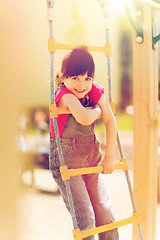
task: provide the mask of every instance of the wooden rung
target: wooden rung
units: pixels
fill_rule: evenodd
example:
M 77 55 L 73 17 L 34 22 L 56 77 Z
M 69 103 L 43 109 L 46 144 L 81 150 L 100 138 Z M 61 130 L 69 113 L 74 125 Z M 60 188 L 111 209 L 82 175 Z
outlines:
M 125 219 L 108 224 L 104 225 L 94 228 L 84 230 L 80 231 L 79 229 L 75 229 L 73 230 L 74 240 L 83 240 L 83 238 L 87 238 L 86 237 L 101 233 L 118 228 L 129 224 L 134 224 L 134 223 L 139 226 L 140 222 L 139 214 L 137 212 L 132 215 L 134 216 Z

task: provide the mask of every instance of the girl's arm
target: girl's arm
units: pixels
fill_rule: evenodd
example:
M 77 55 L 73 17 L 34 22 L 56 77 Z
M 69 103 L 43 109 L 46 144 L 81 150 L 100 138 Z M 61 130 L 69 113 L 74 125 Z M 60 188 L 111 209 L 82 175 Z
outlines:
M 69 107 L 61 107 L 59 109 L 58 107 L 58 112 L 59 116 L 61 114 L 71 114 L 71 113 L 68 108 Z M 88 107 L 83 107 L 88 110 L 89 109 L 93 109 L 96 107 L 90 106 Z M 99 106 L 95 106 L 97 107 Z
M 114 169 L 114 161 L 116 144 L 117 132 L 117 127 L 114 115 L 113 114 L 108 102 L 104 95 L 103 94 L 98 102 L 98 104 L 101 108 L 102 112 L 103 123 L 104 122 L 106 129 L 106 150 L 104 158 L 100 164 L 101 165 L 103 166 L 103 173 L 112 173 Z
M 95 120 L 101 117 L 101 110 L 99 106 L 97 106 L 93 109 L 87 109 L 84 107 L 82 105 L 78 99 L 77 97 L 72 94 L 64 94 L 58 103 L 58 107 L 59 106 L 67 107 L 72 115 L 74 116 L 77 121 L 78 122 L 83 125 L 88 125 L 92 124 Z

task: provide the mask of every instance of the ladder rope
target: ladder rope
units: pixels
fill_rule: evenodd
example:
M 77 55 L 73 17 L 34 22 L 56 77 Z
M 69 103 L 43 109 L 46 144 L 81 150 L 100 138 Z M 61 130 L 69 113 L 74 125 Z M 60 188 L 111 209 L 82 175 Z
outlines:
M 70 185 L 68 181 L 65 181 L 64 183 L 65 185 L 68 199 L 70 211 L 73 223 L 74 228 L 78 228 L 77 223 L 74 206 Z M 51 52 L 50 55 L 50 102 L 52 103 L 56 102 L 54 100 L 54 53 Z M 65 165 L 65 164 L 62 151 L 60 139 L 58 126 L 56 118 L 53 118 L 53 123 L 55 131 L 56 140 L 60 162 L 61 166 Z M 53 38 L 53 18 L 47 20 L 49 20 L 49 30 L 50 38 Z M 49 12 L 53 11 L 54 2 L 51 0 L 47 0 L 47 4 Z
M 100 4 L 102 9 L 102 12 L 104 16 L 106 26 L 106 43 L 109 43 L 109 30 L 107 20 L 109 23 L 109 10 L 108 1 L 105 2 L 107 3 Z M 124 172 L 126 173 L 125 174 L 129 190 L 131 200 L 132 204 L 133 212 L 136 213 L 137 213 L 136 203 L 135 200 L 132 187 L 130 178 L 128 170 Z M 111 62 L 110 57 L 105 57 L 107 58 L 108 74 L 108 91 L 109 101 L 112 102 L 112 89 L 111 72 Z M 120 139 L 119 133 L 117 130 L 117 142 L 121 158 L 124 158 L 124 154 L 122 146 Z M 139 235 L 140 240 L 143 240 L 143 236 L 142 232 L 141 225 L 137 225 L 137 227 Z M 106 10 L 103 8 L 108 8 L 107 14 L 106 15 Z

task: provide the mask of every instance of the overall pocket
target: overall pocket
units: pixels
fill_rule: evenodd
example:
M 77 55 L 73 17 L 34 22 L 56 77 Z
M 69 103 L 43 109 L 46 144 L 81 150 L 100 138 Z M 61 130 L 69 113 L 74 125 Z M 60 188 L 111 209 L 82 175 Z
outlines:
M 55 170 L 57 171 L 61 165 L 60 163 L 58 151 L 57 145 L 55 140 L 54 142 L 53 139 L 50 144 L 50 158 L 49 163 L 50 163 L 49 165 L 51 170 Z M 72 152 L 72 145 L 68 143 L 62 142 L 61 141 L 61 146 L 62 152 L 64 159 Z

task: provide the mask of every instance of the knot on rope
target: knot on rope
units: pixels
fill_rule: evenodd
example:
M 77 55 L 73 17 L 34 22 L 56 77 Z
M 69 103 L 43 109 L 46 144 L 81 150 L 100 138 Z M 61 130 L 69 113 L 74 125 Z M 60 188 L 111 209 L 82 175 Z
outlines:
M 53 8 L 54 4 L 54 0 L 46 0 L 48 8 Z

